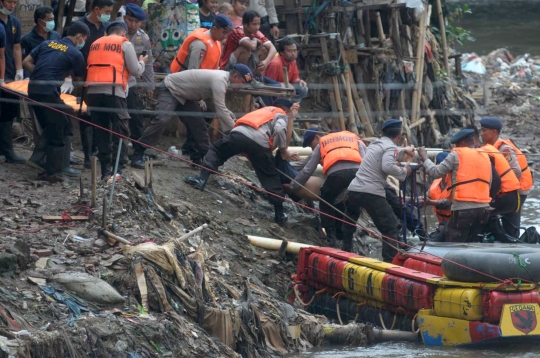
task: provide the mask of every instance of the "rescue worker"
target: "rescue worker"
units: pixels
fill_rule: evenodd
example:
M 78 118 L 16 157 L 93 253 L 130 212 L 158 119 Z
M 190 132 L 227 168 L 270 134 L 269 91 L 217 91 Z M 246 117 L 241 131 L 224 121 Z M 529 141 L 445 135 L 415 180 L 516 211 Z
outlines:
M 88 62 L 86 82 L 87 92 L 86 98 L 90 113 L 92 122 L 101 127 L 110 128 L 114 131 L 125 136 L 129 136 L 129 117 L 126 98 L 128 89 L 129 75 L 141 76 L 145 70 L 145 66 L 148 61 L 148 55 L 137 58 L 133 45 L 126 37 L 128 30 L 127 24 L 121 22 L 113 22 L 107 28 L 106 32 L 107 36 L 99 38 L 92 44 L 88 58 Z M 112 160 L 111 155 L 111 133 L 101 129 L 96 129 L 95 134 L 101 168 L 102 179 L 106 178 L 112 174 L 111 167 Z M 119 137 L 115 135 L 112 138 L 114 158 L 116 157 L 119 141 Z M 123 143 L 120 156 L 126 156 L 127 146 Z M 119 164 L 119 173 L 123 166 Z
M 136 77 L 131 75 L 129 79 L 129 90 L 126 100 L 131 119 L 129 120 L 130 138 L 137 139 L 142 135 L 144 128 L 144 119 L 141 111 L 145 109 L 140 97 L 141 91 L 146 92 L 149 98 L 153 98 L 153 92 L 155 87 L 152 50 L 149 36 L 140 28 L 142 24 L 146 19 L 146 15 L 143 9 L 135 3 L 129 3 L 125 5 L 126 13 L 123 20 L 127 24 L 128 30 L 127 38 L 133 45 L 136 55 L 140 57 L 145 51 L 148 56 L 148 61 L 145 66 L 145 69 L 142 75 L 142 81 L 138 82 Z
M 85 61 L 80 50 L 89 34 L 89 28 L 84 23 L 74 23 L 69 29 L 65 38 L 58 40 L 50 40 L 42 42 L 39 46 L 33 49 L 23 62 L 24 67 L 30 74 L 30 79 L 28 87 L 28 95 L 32 100 L 45 103 L 47 107 L 33 103 L 32 107 L 41 126 L 44 130 L 42 137 L 45 141 L 46 165 L 45 163 L 46 174 L 45 179 L 51 182 L 73 182 L 63 175 L 80 176 L 81 172 L 70 169 L 70 159 L 72 128 L 71 120 L 63 113 L 59 112 L 58 109 L 65 111 L 69 110 L 60 97 L 60 87 L 64 82 L 65 78 L 72 73 L 77 80 L 81 81 L 85 73 Z
M 521 215 L 521 211 L 527 197 L 533 186 L 533 176 L 528 164 L 527 158 L 515 145 L 510 139 L 500 139 L 500 132 L 503 126 L 502 122 L 499 118 L 489 117 L 480 119 L 482 143 L 493 145 L 505 157 L 520 183 L 519 194 L 519 204 L 516 212 L 505 215 L 506 220 L 503 220 L 503 227 L 506 233 L 515 238 L 519 237 L 520 233 Z
M 61 38 L 59 34 L 55 31 L 54 10 L 48 6 L 38 6 L 34 12 L 34 21 L 35 25 L 32 30 L 23 36 L 21 40 L 22 54 L 24 59 L 29 55 L 32 50 L 40 45 L 43 41 L 50 40 L 60 40 Z M 26 73 L 25 77 L 28 77 Z
M 397 146 L 402 137 L 402 121 L 394 119 L 388 119 L 382 125 L 382 137 L 372 142 L 368 148 L 355 177 L 348 188 L 348 193 L 345 204 L 346 208 L 345 212 L 348 223 L 343 223 L 342 229 L 343 235 L 343 250 L 351 252 L 353 235 L 356 230 L 355 226 L 362 208 L 366 210 L 383 237 L 382 256 L 384 261 L 391 261 L 397 252 L 395 248 L 399 240 L 398 220 L 386 198 L 385 186 L 387 177 L 391 175 L 402 182 L 405 178 L 412 173 L 408 162 L 404 167 L 396 165 L 402 158 Z M 412 158 L 414 154 L 412 146 L 401 150 Z M 396 241 L 390 241 L 384 237 L 388 237 Z
M 426 201 L 426 205 L 433 206 L 433 211 L 438 220 L 439 226 L 448 222 L 450 218 L 451 214 L 450 208 L 451 204 L 450 197 L 451 191 L 445 190 L 451 185 L 449 176 L 448 175 L 443 178 L 436 178 L 432 183 L 429 190 L 429 197 Z M 450 152 L 442 152 L 436 155 L 436 163 L 439 164 L 445 160 L 449 153 Z
M 213 144 L 203 160 L 202 166 L 210 170 L 202 169 L 199 176 L 186 178 L 187 183 L 203 190 L 211 173 L 216 171 L 230 158 L 241 153 L 245 153 L 251 163 L 262 186 L 265 190 L 275 195 L 268 195 L 268 201 L 274 205 L 275 215 L 274 219 L 276 223 L 285 223 L 288 218 L 283 209 L 283 198 L 285 194 L 279 174 L 276 169 L 272 149 L 278 148 L 281 156 L 286 160 L 293 159 L 298 159 L 298 154 L 289 152 L 288 147 L 287 134 L 292 132 L 293 121 L 299 110 L 299 105 L 286 99 L 277 99 L 272 106 L 262 108 L 249 113 L 237 120 L 230 134 Z
M 171 63 L 170 68 L 172 74 L 183 70 L 200 69 L 217 70 L 219 67 L 219 62 L 222 52 L 222 42 L 232 30 L 232 24 L 229 18 L 222 14 L 218 14 L 215 19 L 210 29 L 200 28 L 193 31 L 186 39 L 181 46 L 175 58 Z
M 178 115 L 188 130 L 192 134 L 194 142 L 194 150 L 190 155 L 190 159 L 196 163 L 200 163 L 210 147 L 210 141 L 206 124 L 203 113 L 206 108 L 206 101 L 212 100 L 223 131 L 227 132 L 232 129 L 236 118 L 232 112 L 226 107 L 225 98 L 228 87 L 232 84 L 243 84 L 250 83 L 253 78 L 253 74 L 247 66 L 238 64 L 230 71 L 189 70 L 168 75 L 158 87 L 156 112 L 158 113 L 146 128 L 138 141 L 149 146 L 154 146 L 158 141 L 171 118 L 175 115 L 174 111 L 180 111 Z M 138 143 L 134 143 L 134 152 L 131 163 L 131 167 L 144 169 L 144 157 L 145 147 Z
M 0 0 L 0 23 L 4 29 L 6 42 L 4 50 L 5 60 L 5 73 L 3 79 L 6 83 L 13 81 L 17 81 L 22 80 L 24 76 L 22 64 L 21 33 L 21 22 L 12 14 L 15 9 L 17 2 L 16 0 Z M 26 163 L 26 160 L 15 153 L 13 149 L 12 136 L 12 127 L 14 118 L 17 116 L 19 107 L 20 97 L 5 91 L 1 91 L 0 118 L 0 155 L 4 155 L 7 162 L 22 164 Z
M 76 21 L 78 22 L 82 22 L 88 26 L 90 33 L 84 47 L 81 50 L 86 61 L 88 58 L 90 47 L 93 43 L 93 42 L 102 37 L 105 36 L 106 30 L 110 23 L 109 21 L 112 13 L 114 4 L 113 0 L 93 0 L 91 7 L 92 10 L 85 16 Z M 95 128 L 89 124 L 80 121 L 79 124 L 81 139 L 84 156 L 84 166 L 87 168 L 91 168 L 91 159 L 93 152 L 97 145 L 95 135 Z M 71 93 L 73 87 L 68 79 L 62 88 L 62 93 Z M 85 119 L 91 120 L 87 115 Z
M 304 136 L 303 147 L 311 147 L 313 151 L 308 162 L 289 185 L 283 184 L 286 191 L 294 192 L 299 190 L 308 180 L 315 171 L 320 162 L 326 179 L 320 189 L 320 199 L 319 208 L 322 213 L 320 217 L 322 227 L 325 231 L 328 246 L 335 246 L 335 240 L 342 238 L 336 236 L 336 227 L 339 222 L 331 217 L 341 218 L 341 214 L 334 209 L 336 208 L 341 212 L 345 210 L 342 202 L 333 206 L 336 198 L 346 190 L 355 176 L 367 148 L 364 143 L 356 134 L 346 131 L 331 133 L 320 137 L 314 132 L 307 131 Z
M 222 51 L 222 42 L 230 32 L 233 26 L 229 18 L 222 14 L 218 14 L 215 18 L 211 29 L 200 28 L 192 32 L 186 39 L 180 48 L 175 58 L 171 63 L 170 68 L 171 72 L 174 73 L 184 70 L 199 69 L 218 70 L 219 66 L 219 62 Z M 188 155 L 196 152 L 196 145 L 191 132 L 187 129 L 187 135 L 186 140 L 182 146 L 182 153 Z M 215 109 L 210 104 L 210 112 L 215 112 Z
M 451 138 L 451 143 L 457 145 L 442 163 L 435 165 L 428 157 L 425 148 L 419 148 L 418 155 L 422 158 L 426 172 L 433 178 L 442 178 L 449 174 L 451 181 L 446 189 L 451 192 L 452 205 L 450 219 L 446 225 L 446 242 L 478 242 L 484 226 L 488 221 L 491 209 L 489 204 L 500 188 L 500 178 L 492 166 L 489 156 L 485 153 L 478 151 L 475 146 L 473 129 L 462 129 Z

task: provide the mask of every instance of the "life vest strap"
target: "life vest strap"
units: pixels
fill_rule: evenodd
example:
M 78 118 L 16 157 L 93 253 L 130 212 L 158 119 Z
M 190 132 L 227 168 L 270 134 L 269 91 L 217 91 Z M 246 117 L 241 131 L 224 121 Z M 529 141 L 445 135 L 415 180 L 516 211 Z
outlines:
M 447 190 L 449 191 L 456 187 L 460 185 L 469 184 L 475 182 L 483 182 L 489 185 L 490 185 L 490 182 L 483 179 L 477 178 L 475 179 L 473 179 L 457 183 L 452 185 L 445 190 Z
M 507 174 L 512 171 L 512 168 L 510 168 L 508 169 L 500 175 L 501 180 L 506 174 Z

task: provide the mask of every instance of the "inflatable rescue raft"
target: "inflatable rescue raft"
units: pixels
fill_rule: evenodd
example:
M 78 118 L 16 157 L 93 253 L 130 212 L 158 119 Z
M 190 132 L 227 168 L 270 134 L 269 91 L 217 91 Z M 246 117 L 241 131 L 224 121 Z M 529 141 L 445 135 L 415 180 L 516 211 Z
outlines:
M 445 265 L 441 265 L 442 258 L 426 253 L 415 253 L 397 254 L 392 264 L 331 248 L 306 247 L 299 250 L 297 273 L 293 277 L 291 301 L 298 300 L 312 313 L 325 315 L 347 325 L 349 321 L 368 322 L 383 329 L 410 331 L 417 333 L 425 345 L 436 346 L 467 346 L 512 341 L 540 340 L 540 295 L 537 285 L 526 281 L 480 282 L 466 282 L 451 280 L 444 275 Z

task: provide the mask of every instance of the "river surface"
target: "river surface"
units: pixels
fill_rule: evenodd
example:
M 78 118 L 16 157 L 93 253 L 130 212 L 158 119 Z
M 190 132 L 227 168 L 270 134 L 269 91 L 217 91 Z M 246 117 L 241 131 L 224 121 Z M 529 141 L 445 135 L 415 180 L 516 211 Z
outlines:
M 466 43 L 462 46 L 456 46 L 456 50 L 462 53 L 475 52 L 480 55 L 485 55 L 497 48 L 507 47 L 514 56 L 528 53 L 532 55 L 540 55 L 540 42 L 537 37 L 540 32 L 540 0 L 498 0 L 452 1 L 447 0 L 449 10 L 457 5 L 462 6 L 466 4 L 471 8 L 472 14 L 465 14 L 462 18 L 460 23 L 453 26 L 460 26 L 470 31 L 477 41 Z

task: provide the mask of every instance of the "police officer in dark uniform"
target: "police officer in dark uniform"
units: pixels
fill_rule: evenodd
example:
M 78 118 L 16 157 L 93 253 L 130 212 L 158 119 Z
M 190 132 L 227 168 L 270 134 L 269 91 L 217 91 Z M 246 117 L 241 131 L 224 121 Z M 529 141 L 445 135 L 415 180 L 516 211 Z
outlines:
M 23 79 L 21 40 L 21 25 L 19 20 L 11 14 L 14 10 L 16 6 L 16 0 L 2 0 L 0 3 L 0 23 L 4 29 L 6 35 L 5 54 L 5 73 L 4 78 L 5 82 L 9 82 Z M 0 155 L 4 155 L 8 162 L 22 164 L 27 161 L 16 154 L 13 149 L 11 132 L 13 120 L 17 115 L 19 106 L 20 99 L 18 96 L 5 92 L 1 92 L 2 101 L 0 107 Z
M 21 42 L 23 58 L 29 55 L 33 49 L 39 46 L 43 41 L 50 40 L 60 40 L 61 36 L 54 30 L 55 26 L 54 11 L 50 6 L 38 6 L 34 12 L 34 21 L 35 25 L 32 30 L 22 37 Z M 28 77 L 27 71 L 24 77 Z
M 84 45 L 89 33 L 89 29 L 84 23 L 75 22 L 69 29 L 66 37 L 60 40 L 47 40 L 34 49 L 23 61 L 24 67 L 30 74 L 30 80 L 28 88 L 28 95 L 34 101 L 42 102 L 52 107 L 66 111 L 67 107 L 60 97 L 60 87 L 64 82 L 65 78 L 72 73 L 75 79 L 80 83 L 85 73 L 85 61 L 80 50 Z M 40 124 L 44 129 L 43 136 L 47 139 L 46 156 L 46 179 L 50 182 L 72 182 L 64 176 L 63 171 L 69 168 L 69 161 L 70 147 L 65 145 L 65 137 L 72 135 L 72 129 L 71 122 L 66 115 L 50 108 L 34 104 L 34 110 Z M 66 163 L 68 168 L 64 168 Z
M 146 15 L 143 9 L 138 5 L 133 3 L 125 4 L 126 13 L 124 20 L 128 27 L 127 39 L 132 43 L 138 57 L 145 52 L 148 56 L 148 62 L 142 75 L 142 81 L 138 82 L 135 76 L 130 76 L 129 83 L 129 91 L 126 99 L 129 112 L 131 117 L 129 123 L 130 133 L 130 137 L 137 140 L 142 136 L 144 128 L 144 119 L 141 112 L 144 108 L 140 95 L 141 91 L 146 92 L 151 97 L 153 97 L 153 91 L 155 87 L 153 64 L 153 59 L 150 40 L 148 35 L 140 28 L 142 24 L 146 19 Z

